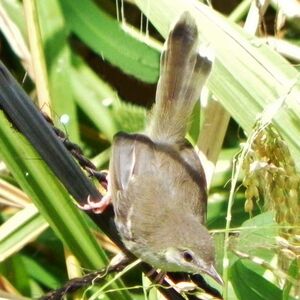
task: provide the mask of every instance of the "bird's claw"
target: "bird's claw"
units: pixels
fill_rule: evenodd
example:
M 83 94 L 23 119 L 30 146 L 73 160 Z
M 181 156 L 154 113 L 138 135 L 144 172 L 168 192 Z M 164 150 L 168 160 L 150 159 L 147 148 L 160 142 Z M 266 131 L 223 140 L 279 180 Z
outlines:
M 87 211 L 91 211 L 95 213 L 96 214 L 100 214 L 104 212 L 107 207 L 111 204 L 111 197 L 110 193 L 107 193 L 107 194 L 103 196 L 101 200 L 96 202 L 92 201 L 91 202 L 90 194 L 87 199 L 87 203 L 83 204 L 84 205 L 78 204 L 76 205 L 82 210 Z

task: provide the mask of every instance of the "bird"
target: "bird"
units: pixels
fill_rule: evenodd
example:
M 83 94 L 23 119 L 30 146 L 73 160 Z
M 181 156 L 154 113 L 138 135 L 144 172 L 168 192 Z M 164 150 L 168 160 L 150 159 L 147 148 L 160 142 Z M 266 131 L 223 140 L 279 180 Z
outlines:
M 115 215 L 115 223 L 122 241 L 129 251 L 154 267 L 166 272 L 178 272 L 201 273 L 207 274 L 222 285 L 222 279 L 215 267 L 215 251 L 212 237 L 205 226 L 207 209 L 207 191 L 205 174 L 199 158 L 193 147 L 185 138 L 190 118 L 195 105 L 199 99 L 201 91 L 212 69 L 212 61 L 209 56 L 203 55 L 199 52 L 198 30 L 195 21 L 189 12 L 184 12 L 174 26 L 168 37 L 161 56 L 160 73 L 156 94 L 155 103 L 150 116 L 149 124 L 143 134 L 136 133 L 132 134 L 121 132 L 115 135 L 113 142 L 109 171 L 109 188 Z
M 155 103 L 151 112 L 149 123 L 144 133 L 131 133 L 119 132 L 113 137 L 112 150 L 107 180 L 108 184 L 108 192 L 100 202 L 93 202 L 88 197 L 86 205 L 80 207 L 85 210 L 92 210 L 96 213 L 102 213 L 112 201 L 115 217 L 115 224 L 124 246 L 134 255 L 152 266 L 164 272 L 185 272 L 197 274 L 202 273 L 209 275 L 218 283 L 223 284 L 222 278 L 215 269 L 215 251 L 212 237 L 205 226 L 207 210 L 207 187 L 205 175 L 200 159 L 191 143 L 185 138 L 193 109 L 211 72 L 213 60 L 205 51 L 200 51 L 197 25 L 189 12 L 184 12 L 170 32 L 166 41 L 161 55 L 160 72 L 156 93 Z

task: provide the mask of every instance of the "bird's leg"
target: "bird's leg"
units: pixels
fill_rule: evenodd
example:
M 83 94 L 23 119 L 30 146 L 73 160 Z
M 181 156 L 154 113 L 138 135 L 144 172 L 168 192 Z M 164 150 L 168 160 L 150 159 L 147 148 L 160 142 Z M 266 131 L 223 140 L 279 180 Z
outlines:
M 107 207 L 111 204 L 111 188 L 109 175 L 107 172 L 106 178 L 104 182 L 106 183 L 106 192 L 103 196 L 100 201 L 92 201 L 89 195 L 87 198 L 87 203 L 83 204 L 84 205 L 78 204 L 76 205 L 82 210 L 95 212 L 93 213 L 98 214 L 100 214 L 104 212 Z M 100 183 L 102 184 L 102 187 L 104 187 L 104 184 Z
M 166 275 L 166 272 L 160 271 L 156 276 L 154 280 L 155 283 L 161 285 Z
M 154 268 L 153 268 L 148 272 L 147 271 L 146 276 L 150 278 L 154 278 L 152 283 L 161 284 L 165 277 L 166 276 L 166 272 L 160 271 L 158 271 Z

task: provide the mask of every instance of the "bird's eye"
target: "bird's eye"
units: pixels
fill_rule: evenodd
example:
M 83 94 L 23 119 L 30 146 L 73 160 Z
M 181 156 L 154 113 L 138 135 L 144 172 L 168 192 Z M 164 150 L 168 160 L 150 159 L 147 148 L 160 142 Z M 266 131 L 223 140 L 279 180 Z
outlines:
M 191 262 L 193 259 L 193 255 L 188 251 L 184 251 L 182 255 L 183 255 L 184 260 L 187 262 Z

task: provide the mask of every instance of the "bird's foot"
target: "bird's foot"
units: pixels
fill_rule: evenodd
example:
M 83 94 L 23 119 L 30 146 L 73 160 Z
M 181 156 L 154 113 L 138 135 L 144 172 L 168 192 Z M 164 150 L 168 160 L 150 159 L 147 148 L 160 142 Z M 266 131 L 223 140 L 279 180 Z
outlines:
M 111 204 L 111 195 L 108 191 L 107 194 L 104 195 L 100 201 L 97 201 L 95 202 L 90 199 L 90 194 L 87 199 L 87 203 L 83 204 L 84 205 L 78 204 L 76 205 L 82 210 L 87 211 L 91 211 L 95 213 L 96 214 L 100 214 L 104 212 L 107 207 Z
M 95 213 L 96 214 L 100 214 L 104 212 L 107 207 L 111 204 L 111 191 L 109 181 L 109 175 L 106 173 L 106 177 L 105 181 L 103 180 L 106 184 L 106 185 L 105 189 L 102 183 L 101 184 L 102 186 L 106 191 L 102 198 L 97 201 L 92 201 L 95 199 L 91 199 L 91 198 L 90 194 L 87 198 L 87 203 L 86 203 L 82 205 L 77 203 L 77 206 L 82 210 L 87 211 L 91 211 Z M 101 173 L 104 174 L 105 174 L 105 173 Z

